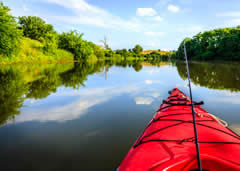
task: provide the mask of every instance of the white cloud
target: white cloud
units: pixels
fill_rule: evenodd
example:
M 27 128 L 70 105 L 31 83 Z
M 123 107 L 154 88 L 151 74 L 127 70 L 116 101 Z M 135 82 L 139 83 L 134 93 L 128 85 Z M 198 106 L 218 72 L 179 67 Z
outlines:
M 136 12 L 136 15 L 139 16 L 154 16 L 158 13 L 152 8 L 138 8 Z
M 174 49 L 168 48 L 161 48 L 162 51 L 172 51 Z
M 174 12 L 175 13 L 179 12 L 180 8 L 174 5 L 170 4 L 169 6 L 168 4 L 168 9 L 170 12 Z
M 204 30 L 202 26 L 197 25 L 193 25 L 191 26 L 187 26 L 178 28 L 177 31 L 181 33 L 186 33 L 195 34 L 200 32 Z
M 156 42 L 152 41 L 148 41 L 150 42 L 145 42 L 144 45 L 146 48 L 157 49 L 155 48 L 160 48 L 161 45 L 159 41 Z
M 62 22 L 74 24 L 83 24 L 112 29 L 121 30 L 123 29 L 129 31 L 139 31 L 140 27 L 141 27 L 141 23 L 136 20 L 132 19 L 125 20 L 117 16 L 112 15 L 112 14 L 105 10 L 90 4 L 84 0 L 44 0 L 49 3 L 53 3 L 63 7 L 66 8 L 70 9 L 76 15 L 66 16 L 50 16 L 48 17 L 59 22 Z
M 23 5 L 23 11 L 25 12 L 29 11 L 29 8 L 25 5 Z
M 240 17 L 240 11 L 231 11 L 233 12 L 229 12 L 219 13 L 215 15 L 218 17 Z
M 153 101 L 154 100 L 150 97 L 136 97 L 135 100 L 136 104 L 141 104 L 148 105 L 152 103 Z
M 145 80 L 144 82 L 147 84 L 152 84 L 152 80 Z
M 240 25 L 240 18 L 238 19 L 233 19 L 226 21 L 225 22 L 225 26 L 228 27 L 232 27 Z
M 157 21 L 163 21 L 163 18 L 159 16 L 156 16 L 152 18 L 154 19 L 152 20 Z
M 225 23 L 224 27 L 234 27 L 238 25 L 240 25 L 240 11 L 233 11 L 229 12 L 225 12 L 216 14 L 217 17 L 227 17 L 227 20 L 224 21 L 224 25 Z
M 144 35 L 148 36 L 152 36 L 157 37 L 165 35 L 164 34 L 164 32 L 144 32 Z

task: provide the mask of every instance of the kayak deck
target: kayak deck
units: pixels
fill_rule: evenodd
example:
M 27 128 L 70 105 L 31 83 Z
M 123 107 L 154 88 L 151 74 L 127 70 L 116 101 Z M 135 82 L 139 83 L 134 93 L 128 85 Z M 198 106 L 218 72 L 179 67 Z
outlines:
M 193 126 L 192 115 L 191 100 L 177 88 L 175 88 L 161 106 L 155 115 L 128 153 L 120 165 L 119 170 L 190 170 L 197 169 L 196 146 Z M 200 151 L 201 161 L 203 169 L 210 170 L 240 170 L 240 137 L 232 131 L 224 126 L 216 117 L 208 113 L 199 105 L 203 104 L 194 102 L 194 110 L 196 114 L 196 122 Z

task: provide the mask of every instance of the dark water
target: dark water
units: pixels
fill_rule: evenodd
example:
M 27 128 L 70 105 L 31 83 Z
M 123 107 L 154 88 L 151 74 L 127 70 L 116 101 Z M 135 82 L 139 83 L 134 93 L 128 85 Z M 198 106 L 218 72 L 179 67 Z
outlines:
M 104 61 L 96 63 L 76 63 L 60 64 L 22 65 L 0 66 L 0 73 L 0 159 L 1 163 L 0 169 L 5 171 L 14 170 L 59 171 L 64 170 L 68 171 L 75 170 L 115 170 L 133 143 L 157 110 L 162 100 L 168 96 L 167 91 L 176 86 L 188 95 L 185 65 L 180 62 L 161 62 L 153 65 L 149 63 Z M 204 100 L 204 109 L 228 122 L 235 131 L 240 131 L 240 70 L 239 63 L 201 63 L 197 62 L 190 64 L 191 77 L 193 82 L 193 96 L 196 101 Z

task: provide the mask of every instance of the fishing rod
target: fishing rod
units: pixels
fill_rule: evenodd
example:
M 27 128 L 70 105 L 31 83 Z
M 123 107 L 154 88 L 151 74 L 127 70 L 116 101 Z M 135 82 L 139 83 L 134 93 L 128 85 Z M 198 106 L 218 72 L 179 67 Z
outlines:
M 198 167 L 200 171 L 202 171 L 201 161 L 200 156 L 200 152 L 199 148 L 198 137 L 196 123 L 195 115 L 194 106 L 192 99 L 192 94 L 191 85 L 190 76 L 188 63 L 187 54 L 185 43 L 184 41 L 184 50 L 186 65 L 188 77 L 188 80 L 189 90 L 191 102 L 192 110 L 193 123 L 194 127 L 195 140 L 196 148 L 197 155 Z

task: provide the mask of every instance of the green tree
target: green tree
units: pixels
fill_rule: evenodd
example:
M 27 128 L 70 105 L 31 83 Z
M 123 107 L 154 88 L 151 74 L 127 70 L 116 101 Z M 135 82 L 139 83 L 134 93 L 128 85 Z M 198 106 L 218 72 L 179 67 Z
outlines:
M 101 49 L 101 47 L 97 45 L 94 44 L 93 47 L 94 55 L 99 59 L 104 59 L 105 55 L 105 53 L 103 49 Z
M 18 54 L 17 53 L 19 49 L 19 42 L 21 38 L 22 34 L 20 30 L 17 29 L 17 23 L 14 17 L 10 14 L 9 15 L 10 9 L 6 6 L 4 6 L 3 2 L 0 2 L 0 53 L 9 57 L 14 54 Z
M 55 53 L 56 49 L 58 48 L 57 39 L 57 35 L 53 33 L 47 33 L 44 40 L 43 41 L 43 49 L 45 53 Z
M 143 51 L 143 49 L 140 45 L 136 45 L 132 50 L 134 53 L 139 54 Z
M 94 51 L 91 45 L 88 41 L 84 40 L 83 40 L 80 45 L 81 46 L 77 47 L 77 49 L 79 53 L 78 59 L 91 59 L 95 57 L 96 58 L 95 54 L 94 56 Z
M 50 24 L 46 24 L 44 20 L 39 17 L 35 16 L 22 16 L 24 17 L 19 17 L 19 21 L 20 27 L 23 31 L 24 36 L 33 39 L 42 41 L 47 35 L 47 34 L 55 32 L 54 31 L 53 26 Z
M 240 60 L 240 27 L 235 27 L 237 28 L 228 28 L 218 29 L 207 31 L 203 33 L 200 33 L 196 35 L 191 38 L 186 38 L 180 45 L 177 52 L 175 57 L 179 59 L 184 59 L 183 48 L 183 42 L 185 42 L 187 48 L 189 59 L 200 60 L 213 60 L 217 59 L 230 60 Z
M 61 35 L 60 33 L 58 43 L 59 48 L 67 50 L 74 54 L 75 59 L 76 59 L 81 57 L 80 48 L 81 44 L 83 40 L 82 39 L 83 34 L 81 34 L 76 31 L 71 31 L 67 33 L 63 32 Z

